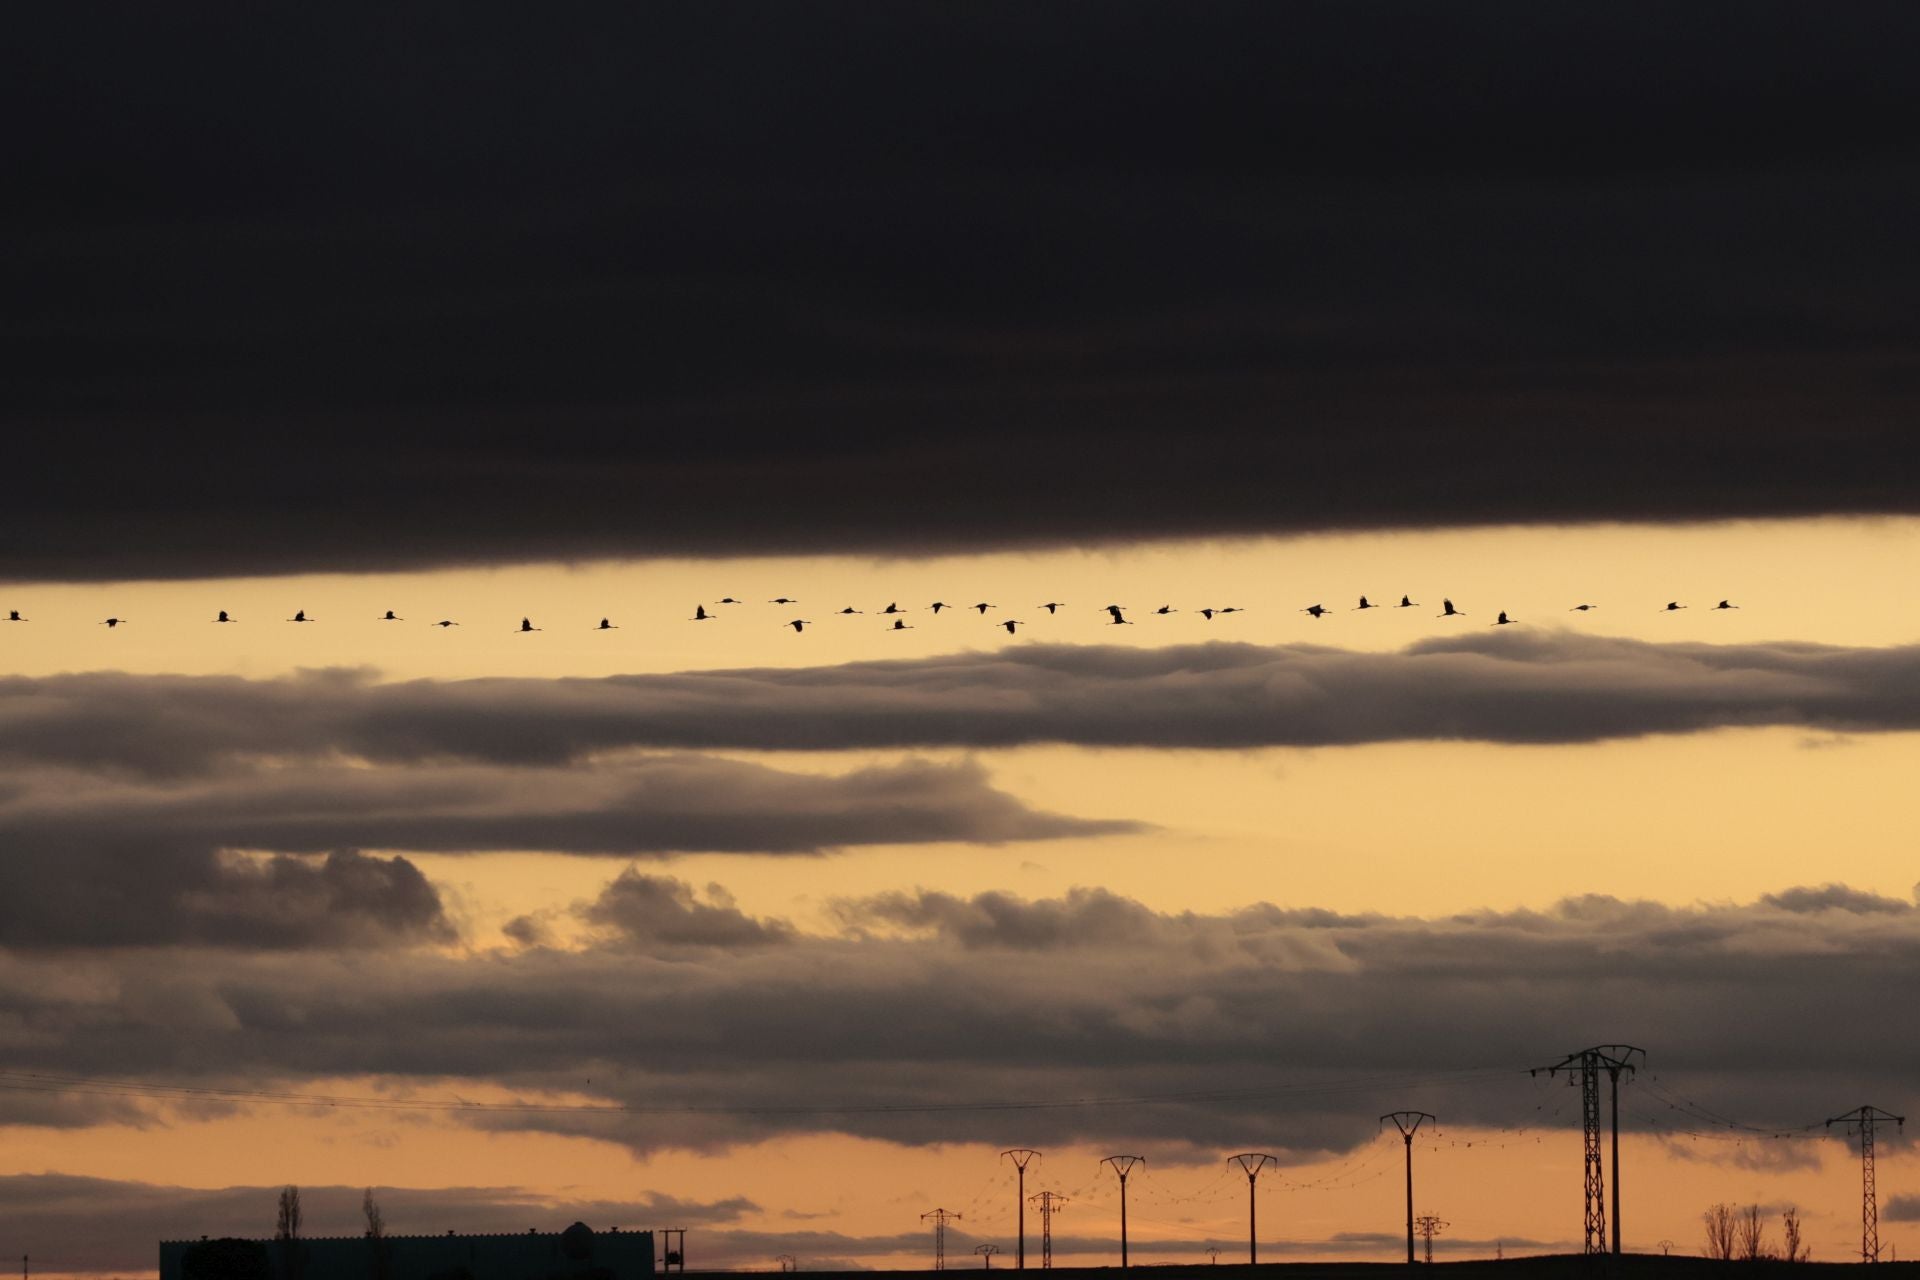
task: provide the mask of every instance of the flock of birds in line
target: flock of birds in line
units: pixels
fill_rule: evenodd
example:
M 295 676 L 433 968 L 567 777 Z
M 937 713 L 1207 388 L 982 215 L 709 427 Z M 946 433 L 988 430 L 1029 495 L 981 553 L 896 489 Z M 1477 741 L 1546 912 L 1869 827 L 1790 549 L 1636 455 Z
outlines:
M 890 631 L 916 630 L 905 618 L 914 611 L 891 602 L 876 615 L 891 618 Z M 1379 605 L 1363 594 L 1349 611 L 1421 607 L 1407 595 L 1402 595 L 1397 605 Z M 1246 612 L 1243 607 L 1203 607 L 1192 611 L 1210 622 L 1216 617 Z M 1110 604 L 1103 607 L 1111 625 L 1133 625 L 1133 620 L 1125 616 L 1127 606 Z M 1449 618 L 1469 616 L 1448 597 L 1436 617 Z M 993 620 L 992 624 L 1012 635 L 1028 623 L 1022 619 Z M 1317 620 L 1337 611 L 1317 603 L 1297 610 Z M 711 621 L 721 616 L 702 603 L 688 620 L 696 622 Z M 797 617 L 781 625 L 801 634 L 814 621 Z M 299 624 L 319 622 L 302 609 L 283 621 Z M 514 630 L 522 634 L 544 631 L 525 616 Z M 959 607 L 937 600 L 924 609 L 936 615 Z M 987 612 L 1001 607 L 985 601 L 968 606 L 984 619 Z M 1519 621 L 1502 609 L 1491 625 L 1508 626 Z M 1064 602 L 1052 601 L 1036 606 L 1052 616 L 1066 606 Z M 100 620 L 99 624 L 114 630 L 130 621 L 116 616 Z M 1169 604 L 1151 610 L 1151 616 L 1162 617 L 1182 612 Z M 590 630 L 607 631 L 622 629 L 605 616 Z M 210 621 L 219 625 L 238 622 L 224 608 Z M 389 608 L 376 619 L 383 622 L 403 622 L 407 620 Z M 865 611 L 849 606 L 836 610 L 836 616 L 865 616 Z M 444 629 L 462 625 L 455 620 L 442 618 L 427 625 Z M 1709 611 L 1727 611 L 1741 608 L 1723 598 Z M 1671 600 L 1658 612 L 1677 612 L 1691 607 Z M 766 603 L 786 607 L 800 603 L 795 598 L 777 597 Z M 715 609 L 746 603 L 731 596 L 715 602 Z M 6 621 L 16 623 L 30 622 L 19 610 L 10 610 Z M 1588 602 L 1569 607 L 1569 612 L 1588 612 L 1600 607 Z

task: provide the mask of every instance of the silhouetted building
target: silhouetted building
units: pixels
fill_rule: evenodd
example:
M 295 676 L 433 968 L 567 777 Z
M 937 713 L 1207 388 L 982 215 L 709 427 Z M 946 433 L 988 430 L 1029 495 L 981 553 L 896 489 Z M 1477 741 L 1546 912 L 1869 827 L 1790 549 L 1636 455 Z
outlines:
M 656 1271 L 652 1231 L 594 1231 L 578 1222 L 560 1232 L 423 1236 L 413 1235 L 303 1238 L 295 1242 L 228 1238 L 160 1242 L 159 1280 L 645 1280 Z

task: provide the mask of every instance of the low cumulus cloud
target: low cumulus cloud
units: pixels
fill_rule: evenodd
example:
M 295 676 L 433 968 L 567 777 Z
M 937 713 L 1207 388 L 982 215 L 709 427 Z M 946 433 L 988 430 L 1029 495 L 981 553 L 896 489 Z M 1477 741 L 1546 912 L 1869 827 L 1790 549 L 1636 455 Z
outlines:
M 453 931 L 436 890 L 405 856 L 375 857 L 353 851 L 362 848 L 450 854 L 527 850 L 596 857 L 647 857 L 694 851 L 815 856 L 848 846 L 962 841 L 992 843 L 1129 832 L 1136 824 L 1039 813 L 994 787 L 979 765 L 911 761 L 829 775 L 794 773 L 749 763 L 681 755 L 561 769 L 464 764 L 371 769 L 328 763 L 227 767 L 217 774 L 159 778 L 44 769 L 20 771 L 0 806 L 0 945 L 47 946 L 190 943 L 286 947 L 450 940 Z M 638 925 L 641 887 L 636 881 L 598 923 Z M 714 907 L 697 929 L 718 929 L 725 909 Z
M 1046 900 L 922 891 L 841 902 L 841 930 L 809 935 L 740 914 L 720 893 L 629 874 L 592 906 L 608 924 L 571 950 L 544 946 L 470 959 L 426 949 L 373 957 L 347 952 L 10 957 L 0 968 L 0 1029 L 14 1070 L 128 1076 L 210 1086 L 373 1076 L 439 1098 L 477 1080 L 539 1098 L 575 1091 L 584 1077 L 614 1110 L 460 1112 L 476 1126 L 579 1134 L 645 1150 L 722 1148 L 785 1133 L 836 1132 L 911 1143 L 1125 1141 L 1161 1160 L 1204 1159 L 1251 1144 L 1299 1157 L 1345 1151 L 1375 1139 L 1382 1109 L 1418 1105 L 1459 1126 L 1555 1130 L 1577 1123 L 1577 1090 L 1527 1071 L 1599 1040 L 1644 1046 L 1649 1067 L 1623 1094 L 1627 1127 L 1679 1142 L 1707 1141 L 1729 1116 L 1815 1142 L 1838 1097 L 1908 1110 L 1920 1032 L 1884 1012 L 1920 999 L 1920 911 L 1888 900 L 1870 912 L 1836 890 L 1786 891 L 1755 903 L 1679 906 L 1586 895 L 1537 911 L 1478 911 L 1433 918 L 1346 914 L 1261 904 L 1225 913 L 1165 913 L 1092 889 Z
M 1850 648 L 1798 643 L 1731 645 L 1669 644 L 1541 632 L 1427 640 L 1395 653 L 1365 653 L 1308 645 L 1203 644 L 1145 650 L 1094 645 L 1032 645 L 984 653 L 797 669 L 762 669 L 584 679 L 376 682 L 370 673 L 334 671 L 273 680 L 90 673 L 0 681 L 0 760 L 160 775 L 213 771 L 235 758 L 351 758 L 384 763 L 470 761 L 527 766 L 558 765 L 628 748 L 806 750 L 1066 744 L 1109 747 L 1238 748 L 1451 740 L 1551 744 L 1779 724 L 1850 734 L 1920 729 L 1920 646 Z
M 15 1254 L 31 1250 L 35 1268 L 52 1272 L 151 1269 L 156 1241 L 226 1236 L 265 1238 L 273 1233 L 280 1186 L 243 1186 L 209 1189 L 51 1173 L 0 1176 L 0 1245 Z M 597 1228 L 643 1229 L 662 1222 L 707 1229 L 760 1211 L 753 1201 L 737 1196 L 710 1202 L 692 1201 L 656 1192 L 629 1201 L 574 1200 L 519 1188 L 453 1186 L 435 1189 L 375 1188 L 389 1230 L 395 1234 L 522 1232 L 528 1228 L 558 1232 L 577 1219 Z M 307 1236 L 358 1236 L 364 1228 L 361 1187 L 311 1186 L 299 1188 Z
M 781 921 L 756 918 L 742 912 L 722 885 L 710 884 L 702 891 L 671 877 L 647 875 L 631 869 L 609 884 L 597 898 L 576 908 L 579 917 L 602 930 L 609 940 L 642 948 L 758 947 L 791 942 L 795 936 L 791 926 Z

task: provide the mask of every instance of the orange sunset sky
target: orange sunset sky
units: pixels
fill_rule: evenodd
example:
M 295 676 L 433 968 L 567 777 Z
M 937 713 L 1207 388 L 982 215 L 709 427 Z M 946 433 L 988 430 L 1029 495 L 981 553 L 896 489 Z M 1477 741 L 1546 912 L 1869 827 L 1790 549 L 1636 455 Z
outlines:
M 1018 1256 L 1020 1183 L 1003 1150 L 1037 1149 L 1024 1191 L 1065 1197 L 1052 1239 L 1063 1266 L 1119 1261 L 1120 1185 L 1105 1157 L 1144 1157 L 1126 1187 L 1131 1261 L 1240 1261 L 1253 1197 L 1261 1259 L 1398 1260 L 1406 1246 L 1398 1109 L 1432 1113 L 1413 1145 L 1415 1211 L 1445 1220 L 1436 1259 L 1585 1249 L 1581 1092 L 1538 1070 L 1600 1043 L 1645 1051 L 1620 1093 L 1622 1246 L 1697 1254 L 1710 1206 L 1757 1206 L 1778 1246 L 1791 1210 L 1819 1261 L 1867 1254 L 1852 1112 L 1910 1113 L 1920 1069 L 1920 888 L 1911 797 L 1920 751 L 1920 256 L 1912 251 L 1920 10 L 1909 4 L 1150 1 L 530 6 L 470 0 L 365 11 L 43 4 L 10 16 L 0 282 L 0 1256 L 42 1276 L 151 1277 L 161 1239 L 268 1235 L 282 1188 L 301 1187 L 308 1235 L 360 1235 L 369 1189 L 394 1233 L 684 1228 L 693 1269 L 931 1267 L 935 1209 L 963 1266 Z M 1899 1124 L 1878 1129 L 1879 1257 L 1920 1257 L 1920 1163 Z M 1251 1192 L 1230 1156 L 1273 1156 Z

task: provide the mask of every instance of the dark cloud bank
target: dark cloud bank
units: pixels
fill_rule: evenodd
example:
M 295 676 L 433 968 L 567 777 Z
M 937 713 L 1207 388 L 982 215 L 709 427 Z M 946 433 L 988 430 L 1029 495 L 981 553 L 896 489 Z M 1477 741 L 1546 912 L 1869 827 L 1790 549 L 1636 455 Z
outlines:
M 469 1124 L 590 1135 L 641 1149 L 724 1147 L 785 1133 L 840 1132 L 908 1142 L 1130 1142 L 1164 1163 L 1261 1146 L 1297 1158 L 1373 1142 L 1381 1110 L 1419 1105 L 1450 1122 L 1554 1135 L 1578 1122 L 1578 1092 L 1525 1071 L 1597 1040 L 1646 1046 L 1650 1072 L 1626 1093 L 1628 1129 L 1695 1142 L 1677 1131 L 1715 1126 L 1676 1098 L 1758 1125 L 1800 1128 L 1867 1098 L 1903 1114 L 1910 1109 L 1920 1040 L 1909 1020 L 1885 1015 L 1920 998 L 1920 908 L 1833 884 L 1789 890 L 1753 903 L 1674 907 L 1595 895 L 1568 899 L 1544 911 L 1479 911 L 1429 918 L 1257 905 L 1224 914 L 1166 913 L 1095 888 L 1043 900 L 919 890 L 840 902 L 837 930 L 813 935 L 743 913 L 719 891 L 628 873 L 576 910 L 595 927 L 583 946 L 460 956 L 437 951 L 167 952 L 0 956 L 0 1026 L 34 1030 L 11 1038 L 10 1068 L 225 1086 L 375 1075 L 446 1098 L 476 1079 L 518 1091 L 586 1091 L 635 1109 L 624 1114 L 460 1113 Z M 58 1124 L 28 1109 L 41 1095 L 4 1094 L 9 1119 Z M 102 1108 L 162 1105 L 101 1097 Z
M 1571 743 L 1732 727 L 1792 725 L 1847 733 L 1920 729 L 1920 646 L 1859 649 L 1790 642 L 1743 645 L 1656 644 L 1555 632 L 1424 641 L 1398 653 L 1362 653 L 1313 646 L 1191 645 L 1149 649 L 1033 644 L 987 653 L 821 667 L 551 680 L 505 679 L 384 684 L 342 671 L 274 680 L 98 674 L 0 680 L 0 760 L 167 777 L 223 770 L 248 757 L 354 757 L 386 764 L 465 760 L 503 766 L 556 766 L 625 748 L 796 750 L 920 747 L 1002 747 L 1041 743 L 1123 747 L 1224 748 L 1351 745 L 1396 741 Z
M 1359 526 L 1916 510 L 1916 262 L 1905 232 L 1920 186 L 1908 128 L 1920 93 L 1905 57 L 1920 31 L 1910 4 L 1474 5 L 1119 4 L 1096 6 L 931 5 L 539 14 L 504 4 L 237 24 L 150 6 L 36 6 L 16 24 L 0 108 L 33 124 L 4 144 L 13 197 L 0 217 L 10 489 L 0 513 L 0 578 L 182 576 L 616 554 L 913 550 Z

